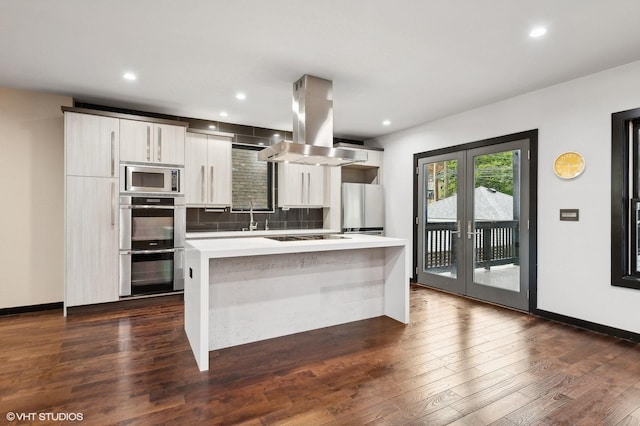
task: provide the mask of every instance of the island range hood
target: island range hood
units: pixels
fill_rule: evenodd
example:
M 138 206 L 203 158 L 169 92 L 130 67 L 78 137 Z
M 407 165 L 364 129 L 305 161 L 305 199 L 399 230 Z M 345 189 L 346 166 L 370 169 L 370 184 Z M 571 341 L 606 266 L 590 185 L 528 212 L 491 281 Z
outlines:
M 333 116 L 332 81 L 308 75 L 304 75 L 293 84 L 293 141 L 281 141 L 260 151 L 257 159 L 275 162 L 285 162 L 310 165 L 339 166 L 367 161 L 367 152 L 333 147 Z

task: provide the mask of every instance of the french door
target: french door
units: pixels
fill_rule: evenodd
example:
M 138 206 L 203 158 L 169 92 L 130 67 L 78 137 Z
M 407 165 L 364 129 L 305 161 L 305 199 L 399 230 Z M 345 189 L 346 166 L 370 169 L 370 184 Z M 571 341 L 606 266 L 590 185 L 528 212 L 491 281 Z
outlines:
M 524 139 L 497 144 L 424 157 L 418 159 L 418 202 L 417 279 L 418 283 L 522 310 L 529 310 L 529 219 L 530 139 Z

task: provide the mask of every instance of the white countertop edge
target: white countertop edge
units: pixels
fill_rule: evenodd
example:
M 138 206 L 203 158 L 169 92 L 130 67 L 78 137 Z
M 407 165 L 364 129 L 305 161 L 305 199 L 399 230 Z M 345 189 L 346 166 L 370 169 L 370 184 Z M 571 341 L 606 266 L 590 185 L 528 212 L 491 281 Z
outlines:
M 338 233 L 342 231 L 331 229 L 295 229 L 281 230 L 280 229 L 276 230 L 234 231 L 208 232 L 194 231 L 196 232 L 186 232 L 186 240 L 195 239 L 229 238 L 248 238 L 266 236 L 312 234 L 329 234 Z
M 208 258 L 223 258 L 281 254 L 317 252 L 323 251 L 346 250 L 393 247 L 400 247 L 407 246 L 408 241 L 403 239 L 356 234 L 344 239 L 340 239 L 300 241 L 276 241 L 261 237 L 253 238 L 199 239 L 188 241 L 186 245 L 187 250 L 194 249 L 199 251 L 201 256 Z

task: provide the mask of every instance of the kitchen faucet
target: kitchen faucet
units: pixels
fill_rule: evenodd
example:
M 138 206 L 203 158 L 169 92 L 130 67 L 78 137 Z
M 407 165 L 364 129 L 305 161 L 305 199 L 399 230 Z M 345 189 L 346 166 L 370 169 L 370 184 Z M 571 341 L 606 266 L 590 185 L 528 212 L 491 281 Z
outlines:
M 257 229 L 257 222 L 254 221 L 253 212 L 253 203 L 251 199 L 250 201 L 250 218 L 249 231 L 253 231 Z

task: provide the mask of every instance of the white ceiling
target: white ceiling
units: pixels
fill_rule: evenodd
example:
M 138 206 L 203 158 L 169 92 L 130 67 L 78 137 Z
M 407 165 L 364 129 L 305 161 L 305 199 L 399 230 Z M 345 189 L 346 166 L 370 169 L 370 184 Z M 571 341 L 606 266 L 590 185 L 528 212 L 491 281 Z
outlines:
M 340 137 L 367 139 L 640 59 L 640 1 L 634 0 L 179 0 L 0 0 L 0 86 L 53 92 L 108 105 L 285 130 L 292 128 L 291 98 L 293 82 L 306 73 L 334 81 L 334 133 Z M 536 25 L 547 25 L 548 34 L 533 40 L 527 33 Z M 130 83 L 121 78 L 124 71 L 135 71 L 139 80 Z M 247 93 L 244 101 L 235 100 L 236 91 Z M 383 127 L 382 119 L 391 119 L 392 125 Z M 225 118 L 217 116 L 222 109 L 230 114 Z

